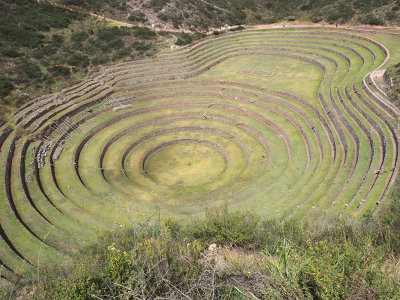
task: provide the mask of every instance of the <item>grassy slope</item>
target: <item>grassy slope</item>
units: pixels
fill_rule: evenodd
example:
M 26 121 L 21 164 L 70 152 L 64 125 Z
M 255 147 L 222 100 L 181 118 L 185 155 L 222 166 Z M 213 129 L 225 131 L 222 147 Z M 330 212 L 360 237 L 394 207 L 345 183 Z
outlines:
M 16 289 L 4 289 L 3 296 L 30 298 L 34 296 L 40 299 L 90 299 L 100 297 L 104 299 L 124 298 L 128 296 L 135 298 L 168 298 L 181 299 L 186 298 L 217 299 L 342 299 L 354 297 L 370 297 L 378 299 L 397 299 L 400 295 L 398 258 L 398 224 L 389 223 L 384 219 L 373 220 L 364 218 L 359 225 L 350 225 L 340 218 L 329 228 L 292 222 L 282 223 L 264 221 L 257 216 L 248 212 L 237 212 L 229 213 L 223 208 L 215 211 L 208 211 L 205 218 L 185 221 L 168 218 L 126 228 L 119 228 L 105 234 L 95 243 L 82 249 L 70 263 L 41 270 L 40 275 L 32 274 L 28 280 L 18 280 Z M 386 217 L 394 219 L 399 217 L 399 194 L 394 194 L 394 203 L 385 209 Z

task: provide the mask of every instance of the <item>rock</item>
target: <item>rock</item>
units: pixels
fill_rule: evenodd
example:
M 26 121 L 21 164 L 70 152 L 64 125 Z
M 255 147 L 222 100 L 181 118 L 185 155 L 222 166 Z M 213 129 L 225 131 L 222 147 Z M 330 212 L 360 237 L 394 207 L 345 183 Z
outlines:
M 218 246 L 214 243 L 212 244 L 210 244 L 208 250 L 211 251 L 215 251 L 217 247 Z

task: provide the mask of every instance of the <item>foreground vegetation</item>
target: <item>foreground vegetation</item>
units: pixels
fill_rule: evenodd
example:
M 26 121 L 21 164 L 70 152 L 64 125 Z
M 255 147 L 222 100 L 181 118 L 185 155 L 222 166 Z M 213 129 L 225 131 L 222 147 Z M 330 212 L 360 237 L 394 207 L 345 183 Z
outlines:
M 83 248 L 74 256 L 71 262 L 52 266 L 43 265 L 27 277 L 16 279 L 15 285 L 1 296 L 11 299 L 15 297 L 47 299 L 252 299 L 393 299 L 400 297 L 399 247 L 400 243 L 400 187 L 393 192 L 393 202 L 381 209 L 379 217 L 366 217 L 356 224 L 339 218 L 330 226 L 292 221 L 266 221 L 249 212 L 228 212 L 226 207 L 216 211 L 208 211 L 205 217 L 190 222 L 168 218 L 155 220 L 125 228 L 119 228 L 101 235 L 97 242 Z

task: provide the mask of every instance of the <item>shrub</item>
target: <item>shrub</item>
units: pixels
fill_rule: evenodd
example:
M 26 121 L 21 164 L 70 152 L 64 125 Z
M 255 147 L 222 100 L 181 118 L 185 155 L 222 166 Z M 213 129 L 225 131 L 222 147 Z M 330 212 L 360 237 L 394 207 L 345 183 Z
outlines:
M 167 0 L 151 0 L 150 2 L 150 6 L 155 12 L 156 10 L 156 12 L 161 10 L 169 1 Z
M 0 26 L 0 39 L 9 43 L 14 43 L 17 48 L 22 47 L 37 48 L 44 44 L 45 40 L 45 36 L 39 32 L 17 26 L 11 26 L 13 27 L 5 26 Z
M 132 43 L 132 47 L 136 50 L 140 52 L 143 52 L 149 50 L 152 46 L 152 44 L 143 42 L 137 42 L 133 44 Z
M 186 241 L 182 239 L 176 239 L 172 234 L 173 221 L 166 219 L 163 224 L 148 226 L 137 226 L 132 229 L 124 229 L 117 232 L 108 233 L 102 236 L 98 244 L 94 244 L 88 247 L 75 256 L 76 262 L 64 270 L 54 272 L 41 275 L 46 279 L 47 283 L 40 286 L 40 296 L 44 298 L 61 299 L 90 299 L 96 296 L 106 300 L 117 296 L 135 299 L 141 297 L 152 299 L 162 296 L 164 298 L 174 298 L 175 293 L 180 289 L 192 297 L 208 298 L 210 291 L 206 290 L 211 286 L 211 282 L 206 282 L 210 278 L 211 273 L 205 273 L 205 265 L 201 264 L 200 255 L 203 248 L 197 241 Z M 53 276 L 57 273 L 69 274 L 67 278 Z
M 64 40 L 63 36 L 55 34 L 53 34 L 51 40 L 51 44 L 55 45 L 53 46 L 61 47 L 64 41 Z
M 312 4 L 310 2 L 306 2 L 308 3 L 302 5 L 301 7 L 300 5 L 300 10 L 302 11 L 306 11 L 311 9 L 312 8 Z
M 358 19 L 359 22 L 363 24 L 376 25 L 384 25 L 384 21 L 381 19 L 377 17 L 370 13 L 364 16 L 360 16 Z
M 169 16 L 168 15 L 163 13 L 159 13 L 158 15 L 157 13 L 157 17 L 161 20 L 165 22 L 167 22 L 169 20 Z
M 29 60 L 24 58 L 16 65 L 15 70 L 20 74 L 27 80 L 35 79 L 39 78 L 43 75 L 41 70 L 38 64 L 31 60 Z
M 115 26 L 113 27 L 106 27 L 100 28 L 96 34 L 97 37 L 101 40 L 108 41 L 113 40 L 119 37 L 126 36 L 130 35 L 131 30 L 129 28 L 125 27 L 119 27 Z
M 72 33 L 71 37 L 71 41 L 76 42 L 82 42 L 88 39 L 89 35 L 85 32 L 83 31 L 80 31 Z
M 88 56 L 80 54 L 73 54 L 67 58 L 67 63 L 72 66 L 86 68 L 89 64 L 90 60 Z
M 101 54 L 101 55 L 96 56 L 93 58 L 92 59 L 93 64 L 97 65 L 104 64 L 108 63 L 110 61 L 110 57 L 109 56 L 105 54 Z
M 119 50 L 115 53 L 114 57 L 115 59 L 119 59 L 123 58 L 127 56 L 131 53 L 131 50 L 128 48 L 123 48 Z
M 327 19 L 326 17 L 327 22 L 332 23 L 338 20 L 340 20 L 342 24 L 343 23 L 351 19 L 354 15 L 354 11 L 351 6 L 349 6 L 346 2 L 342 1 L 339 1 L 339 2 L 336 8 L 335 8 L 328 14 Z
M 239 25 L 245 23 L 246 18 L 246 14 L 244 11 L 240 10 L 231 10 L 227 15 L 227 21 L 231 24 L 235 25 Z
M 399 16 L 400 15 L 396 12 L 394 11 L 390 11 L 386 13 L 386 19 L 390 21 L 396 20 Z
M 64 66 L 58 65 L 57 65 L 50 68 L 49 67 L 49 72 L 54 76 L 61 76 L 65 77 L 69 75 L 70 75 L 70 69 Z
M 20 57 L 21 55 L 22 54 L 18 52 L 18 50 L 12 47 L 6 46 L 0 48 L 0 55 L 12 58 Z
M 117 38 L 117 39 L 109 41 L 108 43 L 107 41 L 107 49 L 116 49 L 123 48 L 125 44 L 123 40 L 121 38 Z
M 128 17 L 128 21 L 133 22 L 141 22 L 143 23 L 147 21 L 147 19 L 146 15 L 142 12 L 137 12 L 133 14 L 132 14 Z
M 232 246 L 243 246 L 255 248 L 265 247 L 265 237 L 262 232 L 260 224 L 260 218 L 247 212 L 248 213 L 238 213 L 240 212 L 229 213 L 226 207 L 221 210 L 207 210 L 205 219 L 193 223 L 188 229 L 189 233 L 194 239 L 211 244 L 211 243 L 226 244 Z
M 181 46 L 185 45 L 190 44 L 193 42 L 193 36 L 191 34 L 182 32 L 178 37 L 175 43 L 177 45 Z
M 0 98 L 3 98 L 7 96 L 11 93 L 14 88 L 14 86 L 7 77 L 1 74 L 0 75 Z
M 149 28 L 145 27 L 134 27 L 133 36 L 138 37 L 136 38 L 147 39 L 153 39 L 157 36 L 156 32 Z

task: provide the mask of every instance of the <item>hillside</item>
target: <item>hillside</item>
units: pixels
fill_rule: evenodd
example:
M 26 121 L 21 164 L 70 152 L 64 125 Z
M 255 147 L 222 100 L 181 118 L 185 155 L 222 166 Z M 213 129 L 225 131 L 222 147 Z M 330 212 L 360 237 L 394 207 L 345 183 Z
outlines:
M 68 0 L 58 0 L 57 3 L 69 6 L 97 12 L 118 19 L 134 23 L 146 24 L 162 28 L 189 29 L 201 31 L 211 28 L 218 28 L 225 25 L 274 23 L 288 20 L 288 16 L 293 16 L 303 21 L 337 23 L 342 24 L 346 23 L 354 25 L 364 24 L 375 25 L 392 25 L 399 24 L 400 20 L 399 14 L 400 2 L 391 0 L 359 0 L 343 1 L 321 0 L 317 1 L 301 0 L 266 1 L 262 0 L 169 0 L 149 0 L 145 1 L 133 0 L 115 0 L 111 1 L 97 0 L 86 0 L 82 1 Z
M 45 1 L 22 0 L 17 2 L 13 1 L 0 1 L 0 65 L 2 69 L 0 76 L 0 110 L 3 114 L 13 108 L 20 106 L 33 97 L 58 91 L 72 83 L 86 78 L 88 73 L 99 70 L 99 66 L 122 61 L 142 58 L 154 55 L 157 51 L 156 46 L 161 47 L 165 41 L 172 38 L 167 34 L 158 34 L 149 28 L 136 26 L 128 27 L 116 27 L 113 23 L 88 14 L 72 11 L 49 3 Z

